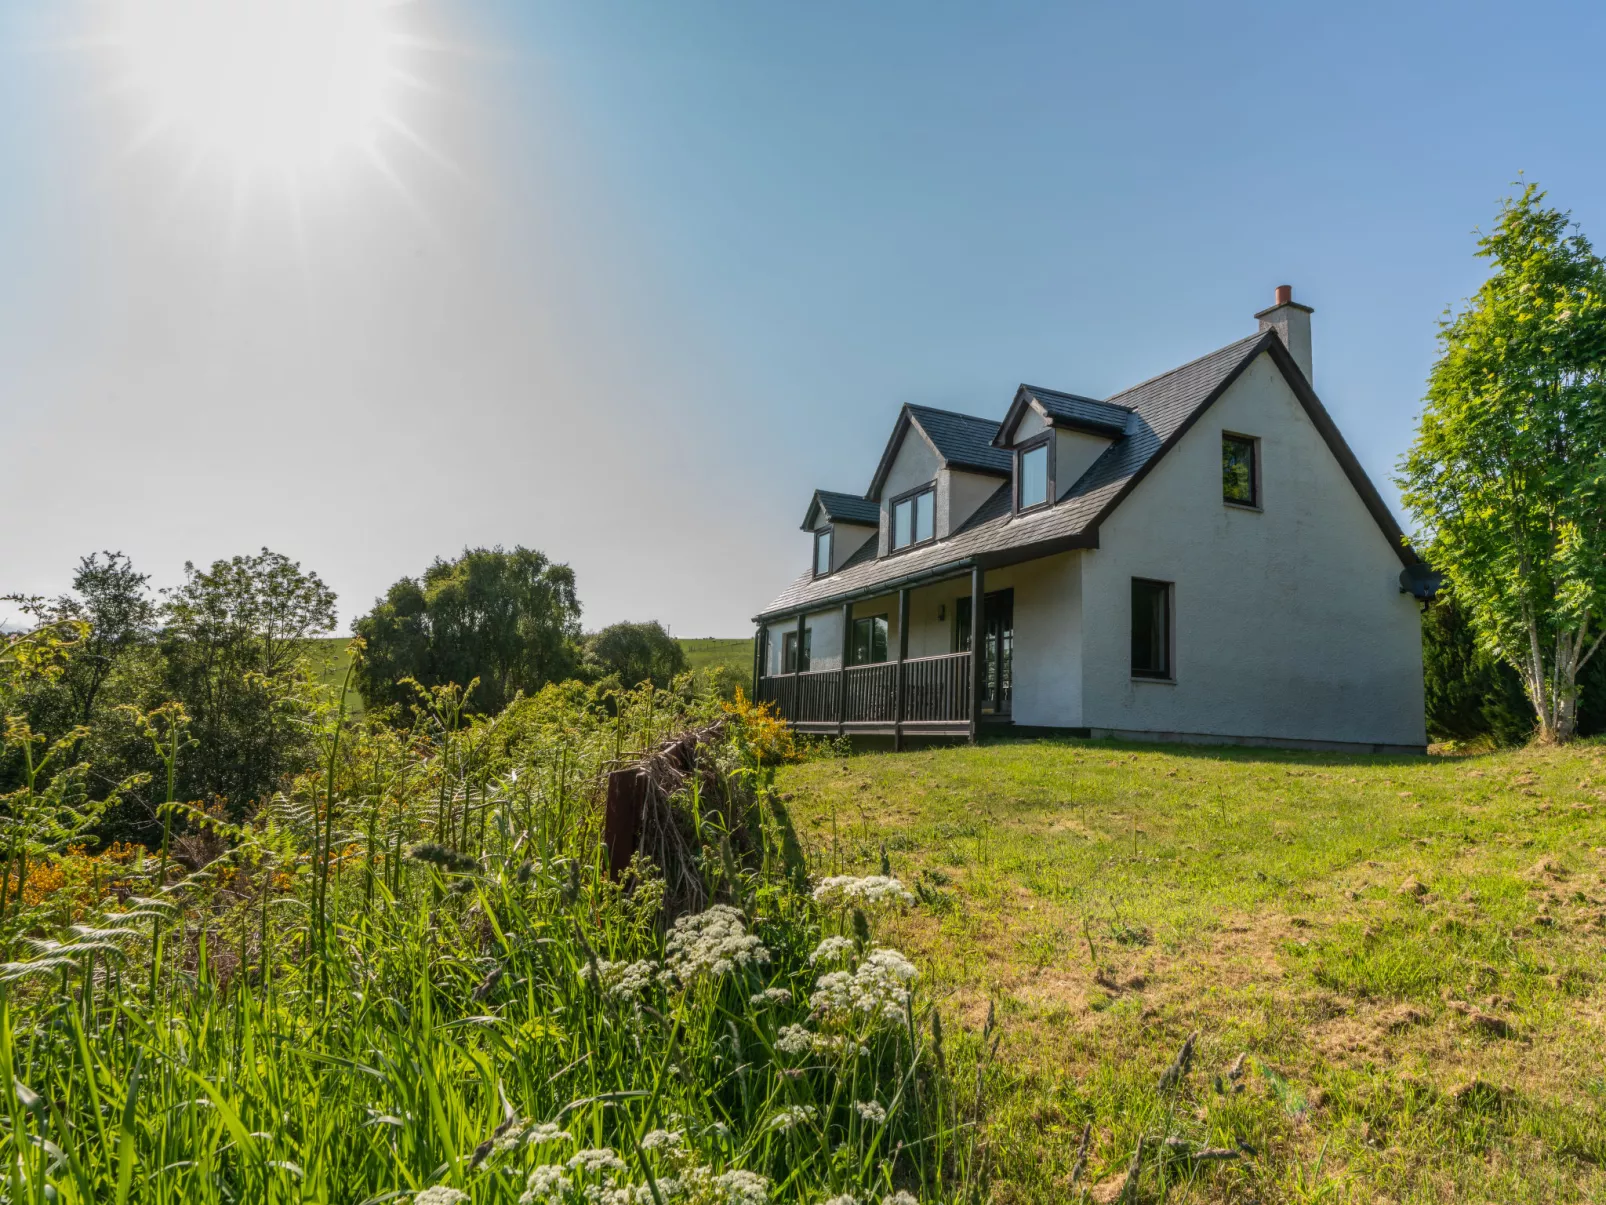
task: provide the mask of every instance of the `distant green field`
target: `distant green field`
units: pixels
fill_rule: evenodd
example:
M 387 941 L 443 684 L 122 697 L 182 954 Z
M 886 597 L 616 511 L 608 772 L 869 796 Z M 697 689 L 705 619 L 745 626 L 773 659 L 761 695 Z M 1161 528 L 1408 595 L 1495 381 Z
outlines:
M 753 642 L 750 638 L 681 638 L 680 643 L 685 653 L 688 668 L 696 670 L 728 665 L 745 677 L 751 673 Z M 343 680 L 349 659 L 348 647 L 351 636 L 334 636 L 316 639 L 312 658 L 314 669 L 320 682 L 336 693 Z M 347 702 L 348 710 L 355 714 L 362 710 L 362 698 L 353 691 Z
M 695 670 L 727 665 L 744 674 L 751 674 L 753 651 L 753 641 L 751 637 L 743 638 L 681 638 L 679 642 L 686 655 L 688 668 Z

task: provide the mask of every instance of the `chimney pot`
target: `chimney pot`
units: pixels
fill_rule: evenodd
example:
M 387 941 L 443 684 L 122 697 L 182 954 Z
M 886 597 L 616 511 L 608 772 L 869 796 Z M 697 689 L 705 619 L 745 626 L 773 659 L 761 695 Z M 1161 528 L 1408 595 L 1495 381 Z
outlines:
M 1281 305 L 1288 304 L 1292 299 L 1292 286 L 1284 284 L 1276 287 L 1275 292 L 1275 305 Z

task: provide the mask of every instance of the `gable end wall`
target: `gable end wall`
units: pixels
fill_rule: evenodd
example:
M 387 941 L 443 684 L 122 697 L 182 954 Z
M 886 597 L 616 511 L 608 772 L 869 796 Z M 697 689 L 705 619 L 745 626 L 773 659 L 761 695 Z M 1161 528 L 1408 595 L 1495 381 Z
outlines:
M 1083 725 L 1117 731 L 1419 746 L 1425 743 L 1419 607 L 1397 589 L 1401 562 L 1274 363 L 1263 353 L 1104 521 L 1097 549 L 1083 558 Z M 1130 674 L 1130 582 L 1134 576 L 1174 582 L 1174 684 L 1133 680 Z M 1261 511 L 1243 510 L 1221 502 L 1220 438 L 1224 430 L 1260 438 Z

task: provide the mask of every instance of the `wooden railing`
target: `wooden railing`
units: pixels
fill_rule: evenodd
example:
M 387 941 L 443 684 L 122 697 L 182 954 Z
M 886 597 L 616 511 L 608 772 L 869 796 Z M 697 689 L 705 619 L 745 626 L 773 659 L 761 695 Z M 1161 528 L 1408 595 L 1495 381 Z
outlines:
M 854 726 L 901 730 L 903 726 L 956 728 L 966 726 L 970 720 L 972 697 L 971 656 L 968 652 L 854 666 L 843 669 L 765 676 L 758 683 L 758 701 L 774 703 L 784 719 L 798 726 L 847 728 Z M 898 687 L 902 683 L 901 708 Z

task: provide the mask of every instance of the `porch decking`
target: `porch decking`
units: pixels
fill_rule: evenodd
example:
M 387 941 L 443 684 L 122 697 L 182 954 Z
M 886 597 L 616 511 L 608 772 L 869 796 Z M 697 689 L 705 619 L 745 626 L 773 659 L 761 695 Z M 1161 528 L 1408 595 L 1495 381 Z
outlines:
M 759 681 L 758 701 L 774 703 L 782 716 L 801 732 L 905 736 L 970 736 L 973 699 L 970 652 L 963 652 L 835 669 L 766 676 Z

